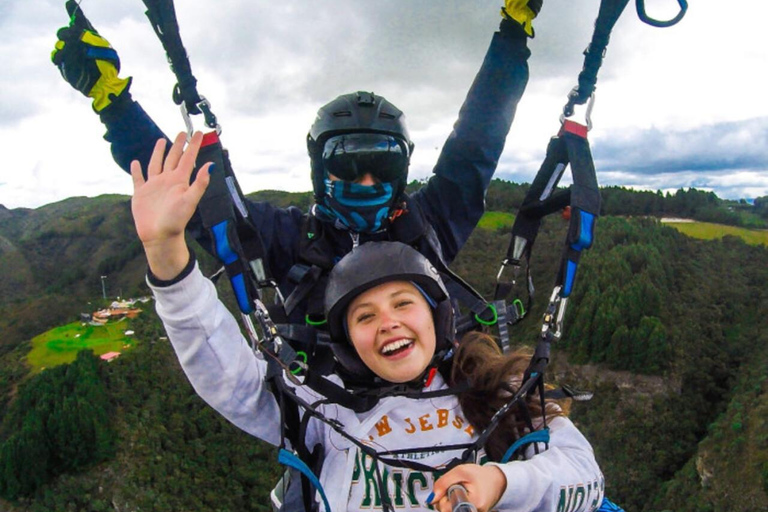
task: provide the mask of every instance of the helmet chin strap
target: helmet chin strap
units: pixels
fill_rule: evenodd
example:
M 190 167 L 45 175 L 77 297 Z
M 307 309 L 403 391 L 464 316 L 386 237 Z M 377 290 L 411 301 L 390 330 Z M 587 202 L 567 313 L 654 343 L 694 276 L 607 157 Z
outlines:
M 453 350 L 452 348 L 448 348 L 436 352 L 432 359 L 423 372 L 418 380 L 421 388 L 426 388 L 430 386 L 438 370 L 440 364 L 452 355 Z
M 424 370 L 415 378 L 410 381 L 401 384 L 389 383 L 392 387 L 401 386 L 416 390 L 420 390 L 430 386 L 438 370 L 441 363 L 451 356 L 453 352 L 453 348 L 447 348 L 436 352 Z M 387 383 L 383 378 L 381 381 Z

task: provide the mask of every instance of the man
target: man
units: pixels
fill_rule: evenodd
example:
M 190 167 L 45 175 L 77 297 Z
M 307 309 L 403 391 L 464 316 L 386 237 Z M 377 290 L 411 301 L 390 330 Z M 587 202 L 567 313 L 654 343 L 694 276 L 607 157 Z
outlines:
M 264 202 L 247 202 L 247 208 L 262 238 L 269 270 L 286 298 L 296 289 L 302 290 L 281 321 L 313 323 L 315 314 L 321 322 L 325 276 L 335 263 L 356 245 L 372 240 L 394 240 L 411 244 L 441 268 L 453 260 L 484 212 L 484 197 L 502 151 L 518 103 L 528 82 L 528 37 L 533 37 L 532 21 L 541 8 L 542 0 L 506 0 L 499 31 L 495 33 L 485 58 L 435 166 L 434 174 L 423 188 L 410 196 L 404 193 L 408 167 L 414 147 L 407 130 L 403 113 L 383 97 L 365 91 L 342 95 L 320 109 L 307 137 L 315 204 L 307 214 L 294 207 L 281 209 Z M 105 139 L 110 142 L 114 159 L 127 173 L 131 160 L 139 160 L 145 170 L 156 140 L 165 136 L 130 94 L 131 78 L 120 78 L 118 53 L 90 25 L 84 29 L 76 25 L 62 29 L 52 57 L 65 79 L 74 87 L 93 100 L 93 107 L 107 128 Z M 191 223 L 187 228 L 206 247 L 210 247 L 206 233 Z M 78 6 L 71 1 L 67 3 L 72 17 Z

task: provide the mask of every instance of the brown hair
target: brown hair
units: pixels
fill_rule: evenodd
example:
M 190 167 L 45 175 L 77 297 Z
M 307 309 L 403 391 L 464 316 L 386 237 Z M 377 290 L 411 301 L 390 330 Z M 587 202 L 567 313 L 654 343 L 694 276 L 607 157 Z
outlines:
M 492 417 L 502 406 L 506 404 L 519 387 L 534 350 L 529 347 L 523 346 L 503 355 L 494 339 L 489 334 L 473 331 L 464 335 L 459 343 L 451 373 L 452 383 L 468 382 L 471 386 L 470 390 L 459 394 L 459 402 L 466 418 L 477 431 L 482 431 L 488 426 Z M 490 436 L 485 445 L 485 451 L 491 460 L 499 461 L 512 444 L 529 431 L 522 408 L 517 405 L 512 407 Z M 545 403 L 547 418 L 567 415 L 570 404 L 569 400 L 556 402 L 548 398 Z M 537 392 L 527 397 L 525 401 L 535 428 L 542 415 L 540 398 Z

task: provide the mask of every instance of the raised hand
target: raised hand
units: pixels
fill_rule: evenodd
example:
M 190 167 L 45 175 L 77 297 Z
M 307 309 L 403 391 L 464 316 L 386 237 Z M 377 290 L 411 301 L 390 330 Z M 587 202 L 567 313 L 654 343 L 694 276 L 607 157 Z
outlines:
M 177 276 L 189 262 L 189 254 L 184 237 L 184 231 L 206 189 L 210 179 L 209 173 L 210 163 L 204 165 L 197 174 L 194 182 L 189 184 L 202 139 L 202 133 L 198 132 L 194 134 L 188 147 L 184 148 L 186 135 L 183 131 L 176 138 L 169 152 L 165 155 L 166 140 L 160 139 L 156 144 L 147 169 L 147 179 L 143 177 L 140 163 L 136 161 L 131 162 L 131 173 L 134 185 L 134 193 L 132 201 L 132 211 L 137 233 L 144 247 L 151 271 L 158 279 L 169 280 Z
M 120 67 L 120 61 L 117 53 L 89 22 L 76 2 L 70 0 L 65 4 L 71 19 L 69 26 L 60 29 L 57 34 L 58 40 L 51 54 L 52 61 L 58 68 L 62 76 L 71 86 L 92 99 L 94 110 L 99 113 L 111 105 L 113 101 L 129 90 L 131 78 L 120 78 L 118 74 Z

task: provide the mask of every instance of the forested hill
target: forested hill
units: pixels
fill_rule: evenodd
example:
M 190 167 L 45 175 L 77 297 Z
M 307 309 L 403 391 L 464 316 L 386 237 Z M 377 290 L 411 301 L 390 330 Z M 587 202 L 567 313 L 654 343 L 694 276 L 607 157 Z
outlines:
M 701 191 L 694 188 L 680 189 L 673 193 L 638 191 L 616 186 L 601 188 L 602 203 L 600 215 L 670 217 L 692 219 L 735 226 L 763 229 L 768 228 L 768 196 L 757 197 L 751 205 L 745 200 L 735 201 L 722 199 L 712 192 Z M 487 209 L 491 211 L 503 211 L 516 212 L 530 186 L 494 179 L 487 194 Z M 418 187 L 419 183 L 412 183 L 412 189 Z
M 148 311 L 132 323 L 139 344 L 107 365 L 84 352 L 73 364 L 57 367 L 29 378 L 25 360 L 31 336 L 71 320 L 102 294 L 100 275 L 106 275 L 107 295 L 144 295 L 142 255 L 132 230 L 127 197 L 105 196 L 93 199 L 76 198 L 33 210 L 0 210 L 0 497 L 0 511 L 269 510 L 267 494 L 279 476 L 275 451 L 229 425 L 197 398 L 180 370 L 155 316 Z M 599 220 L 595 247 L 583 257 L 562 340 L 553 350 L 552 375 L 561 382 L 596 391 L 593 401 L 574 405 L 573 417 L 592 442 L 607 479 L 608 495 L 631 511 L 768 510 L 768 249 L 730 237 L 713 241 L 693 240 L 633 209 L 630 219 L 609 215 Z M 533 340 L 555 271 L 566 224 L 557 216 L 545 222 L 534 250 L 533 276 L 539 297 L 528 319 L 513 330 L 514 340 Z M 453 268 L 485 293 L 490 293 L 508 241 L 508 230 L 480 229 L 473 236 Z M 515 212 L 514 201 L 521 201 L 526 187 L 496 181 L 488 195 L 489 209 Z M 715 207 L 760 220 L 764 201 L 752 206 L 718 202 Z M 310 195 L 268 192 L 270 201 L 306 205 Z M 695 217 L 698 207 L 686 213 L 665 210 L 664 216 Z M 609 210 L 612 194 L 628 191 L 606 189 L 603 204 Z M 698 192 L 681 191 L 680 196 L 702 197 Z M 219 284 L 221 295 L 230 297 L 225 283 Z M 214 267 L 209 260 L 202 259 L 207 272 Z

